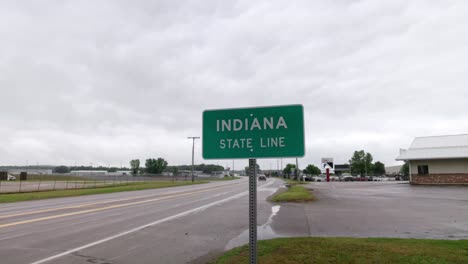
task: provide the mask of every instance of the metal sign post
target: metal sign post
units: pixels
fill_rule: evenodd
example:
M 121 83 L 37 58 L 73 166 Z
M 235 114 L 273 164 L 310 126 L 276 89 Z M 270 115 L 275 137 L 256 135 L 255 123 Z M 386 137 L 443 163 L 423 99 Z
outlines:
M 203 111 L 203 122 L 202 153 L 204 159 L 249 159 L 249 220 L 250 264 L 257 264 L 257 192 L 256 188 L 257 182 L 257 173 L 256 158 L 268 158 L 303 157 L 305 153 L 304 110 L 302 105 L 284 105 L 282 106 L 273 106 L 209 110 Z M 301 173 L 297 172 L 297 177 Z
M 256 169 L 256 159 L 249 159 L 249 218 L 249 248 L 250 252 L 249 263 L 252 264 L 257 264 L 257 254 L 256 250 L 257 246 L 257 194 L 256 186 L 257 184 Z

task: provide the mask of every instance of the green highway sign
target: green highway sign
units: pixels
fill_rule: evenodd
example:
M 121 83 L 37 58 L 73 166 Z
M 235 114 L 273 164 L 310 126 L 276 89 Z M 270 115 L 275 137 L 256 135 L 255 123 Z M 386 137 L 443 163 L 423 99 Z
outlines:
M 304 126 L 304 114 L 302 105 L 286 105 L 284 106 L 260 107 L 211 110 L 207 110 L 203 112 L 203 125 L 202 150 L 204 159 L 270 158 L 287 157 L 303 157 L 305 153 Z

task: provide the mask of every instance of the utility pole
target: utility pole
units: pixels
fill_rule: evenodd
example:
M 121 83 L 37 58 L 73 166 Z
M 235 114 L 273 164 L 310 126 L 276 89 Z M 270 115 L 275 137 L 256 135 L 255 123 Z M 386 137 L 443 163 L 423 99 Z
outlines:
M 299 169 L 298 158 L 296 158 L 296 176 L 298 181 L 300 181 L 299 175 L 300 173 L 299 174 Z
M 199 137 L 187 137 L 188 139 L 192 139 L 193 142 L 192 147 L 192 167 L 191 174 L 192 182 L 194 182 L 194 150 L 195 140 L 201 138 Z
M 367 176 L 367 158 L 365 161 L 365 176 Z
M 283 170 L 283 160 L 281 157 L 280 162 L 281 162 L 280 169 Z M 283 176 L 284 177 L 282 172 L 281 171 L 281 176 Z
M 276 160 L 277 166 L 277 175 L 279 178 L 279 159 Z

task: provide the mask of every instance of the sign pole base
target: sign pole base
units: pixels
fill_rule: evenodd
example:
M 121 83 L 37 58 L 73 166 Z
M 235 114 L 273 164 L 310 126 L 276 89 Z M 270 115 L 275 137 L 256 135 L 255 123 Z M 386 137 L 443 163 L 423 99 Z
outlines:
M 257 264 L 257 205 L 257 192 L 256 187 L 257 183 L 256 170 L 256 159 L 249 159 L 249 168 L 250 172 L 249 179 L 249 248 L 250 252 L 249 263 L 252 264 Z

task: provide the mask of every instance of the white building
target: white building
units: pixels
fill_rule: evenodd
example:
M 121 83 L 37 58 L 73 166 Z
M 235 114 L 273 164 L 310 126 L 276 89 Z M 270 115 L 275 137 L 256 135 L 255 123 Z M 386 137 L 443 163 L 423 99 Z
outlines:
M 414 184 L 468 184 L 468 133 L 461 135 L 449 135 L 443 136 L 421 137 L 415 138 L 408 150 L 402 150 L 396 160 L 409 161 L 409 166 L 410 182 Z

